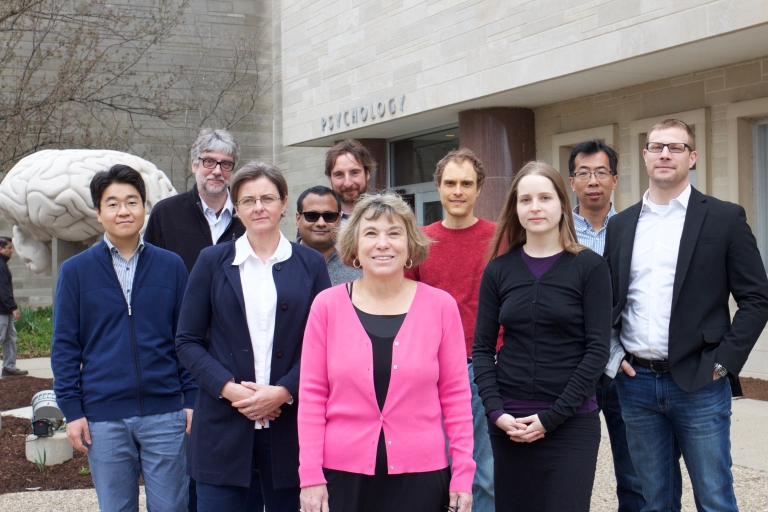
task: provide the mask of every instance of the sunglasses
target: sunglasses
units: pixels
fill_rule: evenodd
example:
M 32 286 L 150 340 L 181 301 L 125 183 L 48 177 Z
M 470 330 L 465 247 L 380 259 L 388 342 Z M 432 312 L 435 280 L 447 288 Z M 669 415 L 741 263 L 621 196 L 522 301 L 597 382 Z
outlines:
M 312 223 L 317 222 L 321 216 L 326 223 L 332 223 L 336 222 L 339 217 L 340 213 L 336 212 L 327 211 L 322 213 L 314 211 L 307 211 L 302 213 L 299 215 L 303 215 L 306 221 Z

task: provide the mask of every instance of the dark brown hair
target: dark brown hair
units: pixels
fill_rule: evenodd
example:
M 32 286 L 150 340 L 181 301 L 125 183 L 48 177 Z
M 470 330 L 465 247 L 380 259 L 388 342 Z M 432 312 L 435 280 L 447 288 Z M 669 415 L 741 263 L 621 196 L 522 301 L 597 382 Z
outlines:
M 438 162 L 436 166 L 436 170 L 433 176 L 436 186 L 440 187 L 441 182 L 444 169 L 447 164 L 451 162 L 458 164 L 468 161 L 472 164 L 474 170 L 477 176 L 477 189 L 483 186 L 485 178 L 485 172 L 481 161 L 469 148 L 460 148 L 451 151 Z
M 578 243 L 571 212 L 570 200 L 562 177 L 557 170 L 544 162 L 536 161 L 531 161 L 521 168 L 516 174 L 496 226 L 496 230 L 491 244 L 492 250 L 489 260 L 523 246 L 526 242 L 526 232 L 519 219 L 517 210 L 519 182 L 524 178 L 533 175 L 543 176 L 551 181 L 554 187 L 561 205 L 562 214 L 559 225 L 560 237 L 560 242 L 565 251 L 576 254 L 588 248 Z
M 359 141 L 352 139 L 338 141 L 326 154 L 325 171 L 325 175 L 330 178 L 332 170 L 338 157 L 348 153 L 352 155 L 363 167 L 367 176 L 376 170 L 376 165 L 367 149 Z
M 278 191 L 281 201 L 285 202 L 288 195 L 288 185 L 281 171 L 275 166 L 268 163 L 256 161 L 249 161 L 235 173 L 230 183 L 230 191 L 233 204 L 240 200 L 238 196 L 240 188 L 246 183 L 264 177 L 274 184 Z
M 688 138 L 687 144 L 695 151 L 695 134 L 687 124 L 680 120 L 671 118 L 663 121 L 651 127 L 647 133 L 646 142 L 650 142 L 650 135 L 654 132 L 668 129 L 677 128 L 687 132 Z

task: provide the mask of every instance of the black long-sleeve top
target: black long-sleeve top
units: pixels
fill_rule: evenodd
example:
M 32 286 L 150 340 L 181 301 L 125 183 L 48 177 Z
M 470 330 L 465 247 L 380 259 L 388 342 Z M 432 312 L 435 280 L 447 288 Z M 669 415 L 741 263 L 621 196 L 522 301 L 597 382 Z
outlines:
M 538 281 L 521 258 L 520 248 L 492 260 L 487 266 L 481 282 L 473 354 L 475 381 L 487 412 L 504 409 L 503 396 L 523 400 L 535 400 L 555 402 L 549 409 L 539 413 L 539 419 L 546 430 L 551 431 L 570 417 L 595 391 L 595 385 L 606 365 L 609 354 L 612 296 L 609 269 L 604 259 L 590 250 L 585 250 L 576 255 L 566 252 Z M 503 344 L 495 361 L 497 335 L 500 325 L 504 327 Z
M 9 258 L 3 255 L 0 255 L 0 314 L 5 315 L 11 314 L 15 310 L 17 309 L 17 305 L 14 299 L 13 294 L 12 276 L 7 264 Z

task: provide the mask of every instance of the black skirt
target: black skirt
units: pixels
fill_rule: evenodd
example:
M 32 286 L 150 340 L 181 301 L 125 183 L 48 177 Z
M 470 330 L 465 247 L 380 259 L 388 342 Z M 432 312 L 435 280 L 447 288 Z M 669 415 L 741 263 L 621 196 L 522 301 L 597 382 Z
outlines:
M 576 414 L 544 437 L 532 443 L 519 443 L 512 441 L 506 433 L 488 420 L 489 431 L 494 458 L 494 475 L 496 512 L 589 512 L 600 440 L 600 422 L 597 410 L 586 414 Z

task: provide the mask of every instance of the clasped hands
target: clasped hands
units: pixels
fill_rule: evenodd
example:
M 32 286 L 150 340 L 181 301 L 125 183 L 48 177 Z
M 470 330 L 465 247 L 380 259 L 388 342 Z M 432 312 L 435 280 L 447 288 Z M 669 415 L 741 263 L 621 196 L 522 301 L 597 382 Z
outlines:
M 512 441 L 517 442 L 531 443 L 544 437 L 546 430 L 541 423 L 537 414 L 522 418 L 516 418 L 509 414 L 505 413 L 497 419 L 496 425 L 507 433 Z
M 271 421 L 280 416 L 281 411 L 280 407 L 291 399 L 291 395 L 285 387 L 259 384 L 243 381 L 242 383 L 228 382 L 221 391 L 221 395 L 232 403 L 231 405 L 250 420 L 266 426 L 266 421 Z

